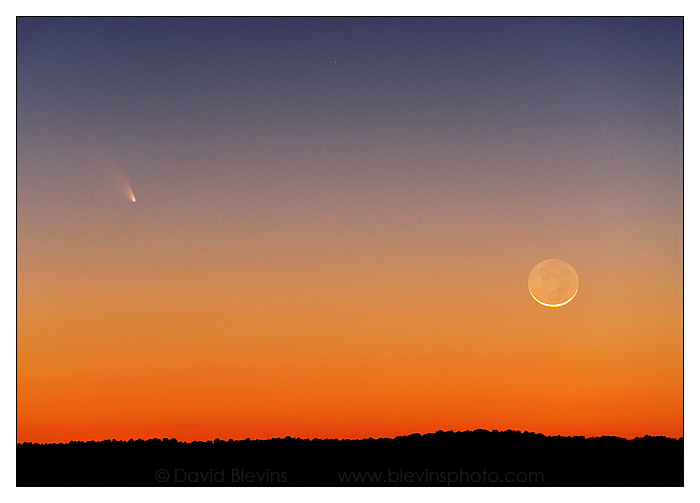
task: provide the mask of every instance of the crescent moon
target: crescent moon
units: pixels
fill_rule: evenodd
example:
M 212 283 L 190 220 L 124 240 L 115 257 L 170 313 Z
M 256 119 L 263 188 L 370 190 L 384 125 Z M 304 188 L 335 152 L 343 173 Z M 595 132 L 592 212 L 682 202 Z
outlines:
M 528 279 L 528 289 L 530 294 L 535 301 L 544 306 L 554 308 L 563 306 L 571 302 L 578 292 L 579 283 L 577 273 L 571 265 L 561 260 L 555 259 L 548 259 L 537 264 L 532 270 Z

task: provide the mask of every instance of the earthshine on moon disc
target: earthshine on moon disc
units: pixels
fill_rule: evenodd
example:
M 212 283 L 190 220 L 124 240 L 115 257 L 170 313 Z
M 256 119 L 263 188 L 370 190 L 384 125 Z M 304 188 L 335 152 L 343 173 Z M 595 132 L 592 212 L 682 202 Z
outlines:
M 547 259 L 537 264 L 532 270 L 528 279 L 528 288 L 530 293 L 534 300 L 543 305 L 549 307 L 560 307 L 570 302 L 576 296 L 578 289 L 578 277 L 576 272 L 572 266 L 562 260 L 554 259 Z

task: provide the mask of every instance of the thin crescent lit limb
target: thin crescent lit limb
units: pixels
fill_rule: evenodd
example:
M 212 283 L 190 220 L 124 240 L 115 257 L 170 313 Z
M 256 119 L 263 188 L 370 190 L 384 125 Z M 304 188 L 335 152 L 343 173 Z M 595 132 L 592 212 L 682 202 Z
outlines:
M 578 291 L 578 286 L 576 290 L 574 293 L 569 299 L 562 303 L 556 304 L 548 304 L 543 302 L 539 300 L 534 296 L 530 290 L 528 290 L 531 296 L 532 296 L 534 300 L 544 306 L 549 307 L 560 307 L 567 304 L 573 300 L 573 299 L 576 295 Z

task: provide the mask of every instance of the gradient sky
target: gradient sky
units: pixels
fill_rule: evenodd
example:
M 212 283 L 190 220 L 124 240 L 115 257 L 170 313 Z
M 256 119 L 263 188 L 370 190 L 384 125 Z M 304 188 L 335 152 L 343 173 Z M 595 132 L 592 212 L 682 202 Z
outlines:
M 19 442 L 175 437 L 179 440 L 288 436 L 361 438 L 480 428 L 529 430 L 551 435 L 683 436 L 682 243 L 683 23 L 681 18 L 542 18 L 258 19 L 19 18 L 17 22 L 17 425 Z M 548 257 L 567 261 L 577 270 L 581 289 L 571 304 L 554 309 L 537 304 L 529 295 L 526 281 L 533 266 Z M 131 186 L 136 204 L 125 195 Z

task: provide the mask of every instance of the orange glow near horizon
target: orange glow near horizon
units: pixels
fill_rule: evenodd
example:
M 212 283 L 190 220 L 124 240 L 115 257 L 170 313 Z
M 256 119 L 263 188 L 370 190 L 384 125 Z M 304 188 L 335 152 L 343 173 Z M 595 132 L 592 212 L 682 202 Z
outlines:
M 508 259 L 506 246 L 487 257 L 453 250 L 406 249 L 400 235 L 376 237 L 373 245 L 379 254 L 358 257 L 336 236 L 324 259 L 310 234 L 298 251 L 281 245 L 293 235 L 276 234 L 284 253 L 260 250 L 265 263 L 251 255 L 228 256 L 225 246 L 202 251 L 195 239 L 170 249 L 151 236 L 145 256 L 160 256 L 163 260 L 138 264 L 127 243 L 114 245 L 102 264 L 79 262 L 53 268 L 45 288 L 29 288 L 43 279 L 22 273 L 18 302 L 18 440 L 38 442 L 165 437 L 186 441 L 219 438 L 268 438 L 280 436 L 361 438 L 468 429 L 520 429 L 552 435 L 682 436 L 682 336 L 680 290 L 657 280 L 675 273 L 632 268 L 630 262 L 596 267 L 581 255 L 576 261 L 582 286 L 573 303 L 551 310 L 531 301 L 526 280 L 534 259 Z M 105 267 L 116 262 L 134 266 L 127 276 L 125 266 L 102 272 L 98 282 L 91 267 Z M 192 256 L 187 270 L 178 269 L 176 253 Z M 640 286 L 651 281 L 659 286 L 653 292 Z

